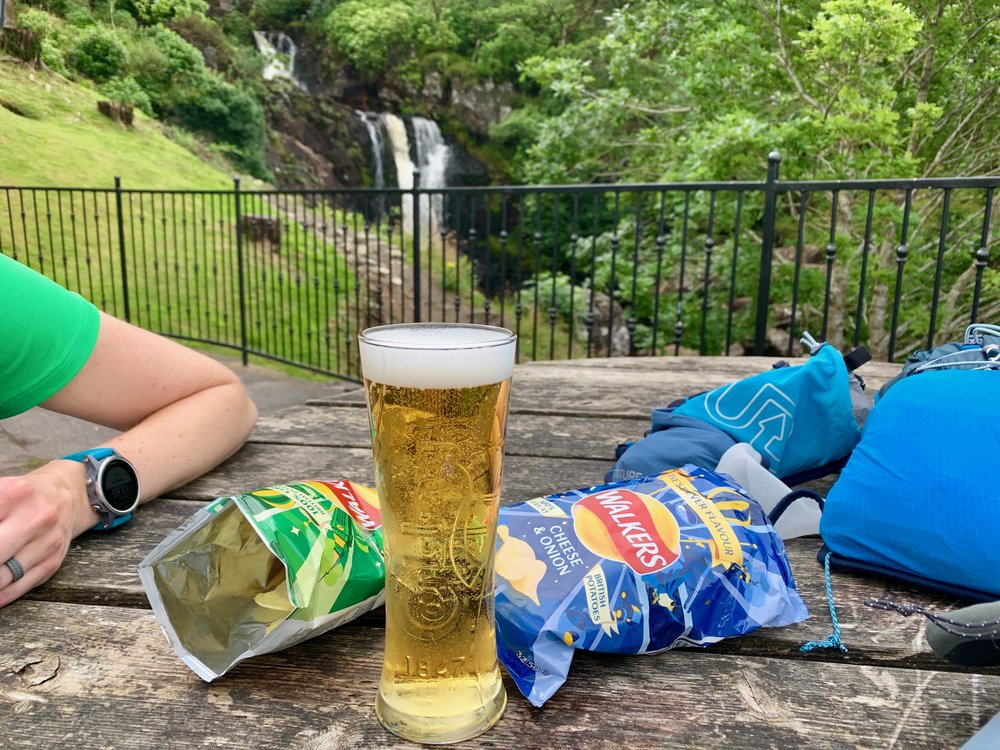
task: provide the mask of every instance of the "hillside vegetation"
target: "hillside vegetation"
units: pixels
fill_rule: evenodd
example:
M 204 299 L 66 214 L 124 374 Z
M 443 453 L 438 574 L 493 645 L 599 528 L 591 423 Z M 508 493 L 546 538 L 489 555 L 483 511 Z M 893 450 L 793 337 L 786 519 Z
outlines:
M 74 83 L 54 73 L 13 61 L 2 61 L 0 68 L 0 185 L 39 186 L 111 187 L 115 176 L 121 176 L 125 186 L 133 188 L 226 188 L 232 185 L 232 167 L 217 156 L 211 164 L 165 134 L 163 125 L 140 112 L 136 113 L 134 127 L 126 128 L 98 113 L 96 102 L 103 97 L 91 88 Z
M 131 187 L 144 183 L 180 188 L 196 182 L 229 185 L 228 168 L 269 180 L 279 174 L 268 116 L 297 114 L 287 132 L 304 130 L 305 110 L 323 120 L 334 109 L 355 124 L 355 145 L 368 142 L 353 109 L 434 117 L 448 134 L 488 150 L 495 180 L 518 184 L 762 180 L 770 151 L 780 151 L 782 180 L 826 180 L 997 175 L 1000 171 L 1000 24 L 995 0 L 753 0 L 676 0 L 343 0 L 189 0 L 28 0 L 18 4 L 18 25 L 39 35 L 39 60 L 53 75 L 17 68 L 0 93 L 12 105 L 0 110 L 0 177 L 21 182 L 107 184 L 119 172 Z M 832 322 L 879 353 L 887 348 L 890 315 L 908 350 L 935 333 L 952 336 L 968 322 L 969 299 L 981 295 L 977 314 L 990 318 L 1000 312 L 1000 262 L 995 231 L 1000 195 L 993 189 L 786 192 L 775 224 L 776 258 L 771 275 L 773 300 L 797 299 L 783 323 L 792 329 Z M 516 283 L 520 290 L 548 287 L 551 312 L 573 320 L 573 302 L 599 291 L 616 301 L 635 323 L 634 346 L 668 339 L 681 325 L 684 346 L 694 345 L 697 329 L 724 330 L 730 316 L 741 339 L 754 320 L 736 305 L 756 293 L 760 269 L 748 248 L 761 246 L 762 202 L 717 199 L 716 193 L 638 197 L 633 210 L 619 212 L 619 197 L 611 191 L 578 217 L 554 197 L 535 201 L 535 216 L 562 216 L 534 244 L 554 249 L 542 279 Z M 283 31 L 298 44 L 297 68 L 313 97 L 294 88 L 301 110 L 262 78 L 263 60 L 254 47 L 253 30 Z M 138 152 L 159 132 L 149 116 L 170 128 L 175 142 L 232 163 L 233 167 L 193 173 L 171 163 L 197 164 L 168 142 Z M 96 96 L 135 107 L 138 123 L 132 135 L 96 114 Z M 473 128 L 467 114 L 492 92 L 501 92 L 512 109 L 486 126 Z M 314 146 L 287 151 L 309 157 L 317 142 L 350 142 L 348 128 L 319 128 Z M 634 274 L 621 274 L 621 241 L 626 235 L 638 238 L 630 249 Z M 660 301 L 678 310 L 678 322 L 655 314 Z M 699 280 L 683 270 L 705 259 Z M 489 253 L 503 254 L 503 241 L 490 237 Z M 734 269 L 720 273 L 723 247 Z M 589 259 L 576 258 L 576 247 L 590 247 Z M 711 297 L 728 286 L 728 302 Z M 569 227 L 577 218 L 590 236 Z M 815 257 L 805 268 L 796 254 Z

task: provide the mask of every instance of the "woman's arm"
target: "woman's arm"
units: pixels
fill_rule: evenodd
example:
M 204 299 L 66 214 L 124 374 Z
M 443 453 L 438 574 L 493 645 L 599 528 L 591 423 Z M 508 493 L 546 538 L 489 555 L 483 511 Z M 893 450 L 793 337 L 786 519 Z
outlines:
M 61 390 L 42 404 L 45 408 L 123 431 L 103 444 L 114 448 L 132 463 L 140 476 L 143 502 L 204 473 L 235 452 L 244 443 L 256 420 L 256 410 L 238 378 L 224 365 L 172 341 L 102 314 L 99 336 L 93 352 L 80 372 Z M 99 520 L 87 501 L 84 466 L 79 462 L 55 460 L 22 477 L 0 477 L 0 563 L 14 555 L 26 571 L 23 579 L 13 584 L 9 570 L 0 564 L 0 607 L 52 576 L 61 564 L 72 538 L 93 527 Z

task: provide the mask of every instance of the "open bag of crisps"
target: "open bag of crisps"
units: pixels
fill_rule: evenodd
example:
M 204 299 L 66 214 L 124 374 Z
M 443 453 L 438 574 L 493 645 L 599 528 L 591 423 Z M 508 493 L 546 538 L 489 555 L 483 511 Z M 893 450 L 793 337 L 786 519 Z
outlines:
M 214 680 L 243 659 L 288 647 L 349 621 L 384 603 L 384 564 L 378 496 L 373 489 L 347 481 L 304 481 L 216 499 L 197 512 L 159 544 L 139 565 L 139 574 L 153 610 L 176 654 L 205 681 Z
M 787 626 L 810 616 L 796 589 L 783 545 L 759 504 L 725 476 L 691 465 L 659 474 L 557 494 L 500 509 L 495 568 L 497 634 L 499 658 L 523 694 L 539 707 L 566 681 L 574 649 L 627 654 L 647 653 L 679 646 L 703 646 L 765 626 Z

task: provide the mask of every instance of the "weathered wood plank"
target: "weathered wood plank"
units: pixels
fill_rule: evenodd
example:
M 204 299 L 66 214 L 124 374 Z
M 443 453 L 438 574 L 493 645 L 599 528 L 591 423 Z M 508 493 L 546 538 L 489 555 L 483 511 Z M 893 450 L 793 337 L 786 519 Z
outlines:
M 787 628 L 763 629 L 743 638 L 727 640 L 713 648 L 729 653 L 765 655 L 807 660 L 828 659 L 850 663 L 887 663 L 911 667 L 953 669 L 930 652 L 923 635 L 923 620 L 871 609 L 862 603 L 869 598 L 888 598 L 945 612 L 960 605 L 958 600 L 875 577 L 834 572 L 833 583 L 843 639 L 850 651 L 846 654 L 801 655 L 797 648 L 806 641 L 825 639 L 831 628 L 826 601 L 823 571 L 815 557 L 821 542 L 816 538 L 789 540 L 786 549 L 800 592 L 812 615 L 809 620 Z M 74 540 L 63 567 L 50 581 L 27 595 L 29 599 L 87 604 L 94 603 L 143 608 L 149 607 L 136 571 L 137 565 L 164 537 L 194 513 L 200 503 L 161 499 L 144 508 L 135 521 L 110 534 L 89 534 Z M 369 624 L 381 624 L 382 612 L 378 610 L 365 620 Z
M 648 415 L 642 418 L 620 418 L 608 416 L 598 419 L 587 419 L 565 416 L 544 416 L 528 414 L 515 414 L 509 422 L 506 449 L 507 455 L 593 459 L 613 464 L 615 448 L 620 442 L 641 438 L 649 426 Z M 306 405 L 287 409 L 274 416 L 261 419 L 250 438 L 250 442 L 368 449 L 372 446 L 366 409 L 357 407 Z
M 129 609 L 20 601 L 0 611 L 0 746 L 8 748 L 71 747 L 80 748 L 268 748 L 413 747 L 382 730 L 372 710 L 379 675 L 382 641 L 380 630 L 350 625 L 285 651 L 252 659 L 213 684 L 204 684 L 173 655 L 150 612 Z M 558 747 L 619 748 L 700 748 L 724 744 L 750 748 L 807 746 L 812 748 L 957 746 L 986 723 L 1000 703 L 1000 677 L 964 675 L 908 669 L 742 657 L 708 649 L 671 651 L 639 658 L 577 654 L 568 681 L 542 710 L 532 708 L 508 681 L 509 702 L 506 714 L 492 731 L 462 746 L 528 750 Z
M 170 494 L 179 499 L 203 500 L 251 490 L 280 483 L 313 479 L 347 479 L 367 484 L 373 484 L 371 449 L 263 444 L 247 444 L 233 457 L 209 473 Z M 536 496 L 601 482 L 606 472 L 614 464 L 613 453 L 606 460 L 572 459 L 509 455 L 505 458 L 503 477 L 503 497 L 511 501 L 529 499 Z
M 511 392 L 511 410 L 516 413 L 598 415 L 645 418 L 652 408 L 663 406 L 676 399 L 733 382 L 738 379 L 769 370 L 778 359 L 763 357 L 681 357 L 635 358 L 620 357 L 614 358 L 530 363 L 516 367 Z M 881 384 L 898 373 L 902 365 L 885 363 L 868 363 L 858 370 L 869 384 L 869 392 L 874 393 Z M 363 403 L 363 395 L 359 390 L 308 400 L 312 405 L 346 405 Z M 803 357 L 786 360 L 792 365 L 804 363 Z
M 776 362 L 784 361 L 794 366 L 808 362 L 808 357 L 783 358 L 779 357 L 693 356 L 676 357 L 666 356 L 662 357 L 622 357 L 543 361 L 527 363 L 519 366 L 517 370 L 560 369 L 571 368 L 582 371 L 608 369 L 622 371 L 649 371 L 670 373 L 683 372 L 699 372 L 733 378 L 744 377 L 771 369 Z M 870 384 L 877 388 L 900 372 L 902 363 L 870 361 L 859 368 L 858 372 Z

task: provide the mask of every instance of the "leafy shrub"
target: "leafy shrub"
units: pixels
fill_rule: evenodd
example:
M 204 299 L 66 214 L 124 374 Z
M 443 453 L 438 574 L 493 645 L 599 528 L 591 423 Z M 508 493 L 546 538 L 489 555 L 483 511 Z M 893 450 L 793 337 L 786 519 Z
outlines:
M 218 20 L 223 31 L 230 40 L 241 45 L 248 45 L 252 43 L 252 33 L 255 27 L 246 14 L 234 10 Z
M 68 77 L 69 71 L 62 48 L 59 45 L 52 37 L 45 37 L 41 43 L 41 60 L 43 64 L 51 70 L 61 75 Z
M 93 17 L 119 31 L 133 31 L 137 26 L 136 19 L 129 10 L 130 6 L 128 0 L 92 0 L 89 6 Z
M 148 24 L 164 23 L 175 19 L 179 19 L 195 13 L 204 14 L 208 9 L 208 4 L 203 0 L 131 0 L 139 19 Z
M 153 105 L 157 109 L 168 106 L 172 88 L 175 84 L 200 78 L 205 69 L 203 58 L 199 50 L 183 39 L 175 32 L 165 27 L 159 25 L 143 29 L 138 37 L 134 37 L 129 52 L 128 74 L 146 91 Z
M 412 46 L 413 41 L 418 35 L 419 19 L 413 7 L 403 0 L 347 0 L 335 7 L 326 20 L 325 29 L 330 42 L 361 71 L 376 75 L 385 71 L 391 58 L 398 63 L 407 57 L 405 51 Z
M 183 39 L 200 51 L 207 66 L 217 70 L 225 70 L 230 67 L 233 53 L 232 46 L 219 25 L 202 15 L 192 14 L 171 23 L 170 28 Z
M 112 12 L 110 16 L 110 22 L 113 28 L 130 32 L 134 32 L 138 27 L 137 21 L 128 11 L 121 9 L 117 9 Z
M 67 61 L 74 69 L 98 82 L 106 81 L 119 73 L 127 62 L 128 56 L 127 50 L 114 34 L 100 27 L 95 27 L 80 38 L 70 51 Z
M 207 70 L 203 76 L 187 85 L 176 87 L 170 113 L 186 127 L 209 134 L 218 141 L 236 147 L 234 162 L 254 176 L 268 178 L 264 155 L 265 128 L 263 110 L 258 100 L 241 86 L 230 83 L 216 73 Z
M 258 29 L 266 29 L 283 28 L 289 22 L 296 21 L 306 15 L 310 8 L 311 0 L 254 0 L 248 18 L 255 24 Z
M 34 7 L 55 15 L 64 17 L 68 9 L 74 4 L 73 0 L 28 0 L 19 4 L 18 11 L 18 25 L 27 7 Z
M 68 8 L 64 16 L 67 23 L 71 26 L 79 28 L 86 28 L 94 26 L 96 22 L 88 8 L 74 5 Z
M 47 68 L 61 75 L 68 76 L 69 72 L 67 67 L 63 50 L 63 35 L 60 31 L 61 19 L 45 11 L 30 7 L 19 12 L 18 23 L 19 27 L 35 33 L 40 37 L 40 59 Z
M 142 111 L 149 116 L 153 116 L 153 107 L 148 95 L 133 77 L 129 77 L 123 78 L 114 78 L 106 82 L 99 87 L 99 92 L 111 101 L 130 105 Z
M 18 14 L 17 21 L 18 27 L 37 34 L 43 39 L 51 33 L 55 24 L 55 20 L 53 16 L 47 12 L 29 7 Z
M 241 46 L 234 49 L 230 65 L 230 75 L 238 80 L 247 81 L 257 81 L 261 80 L 264 67 L 264 59 L 256 50 Z

